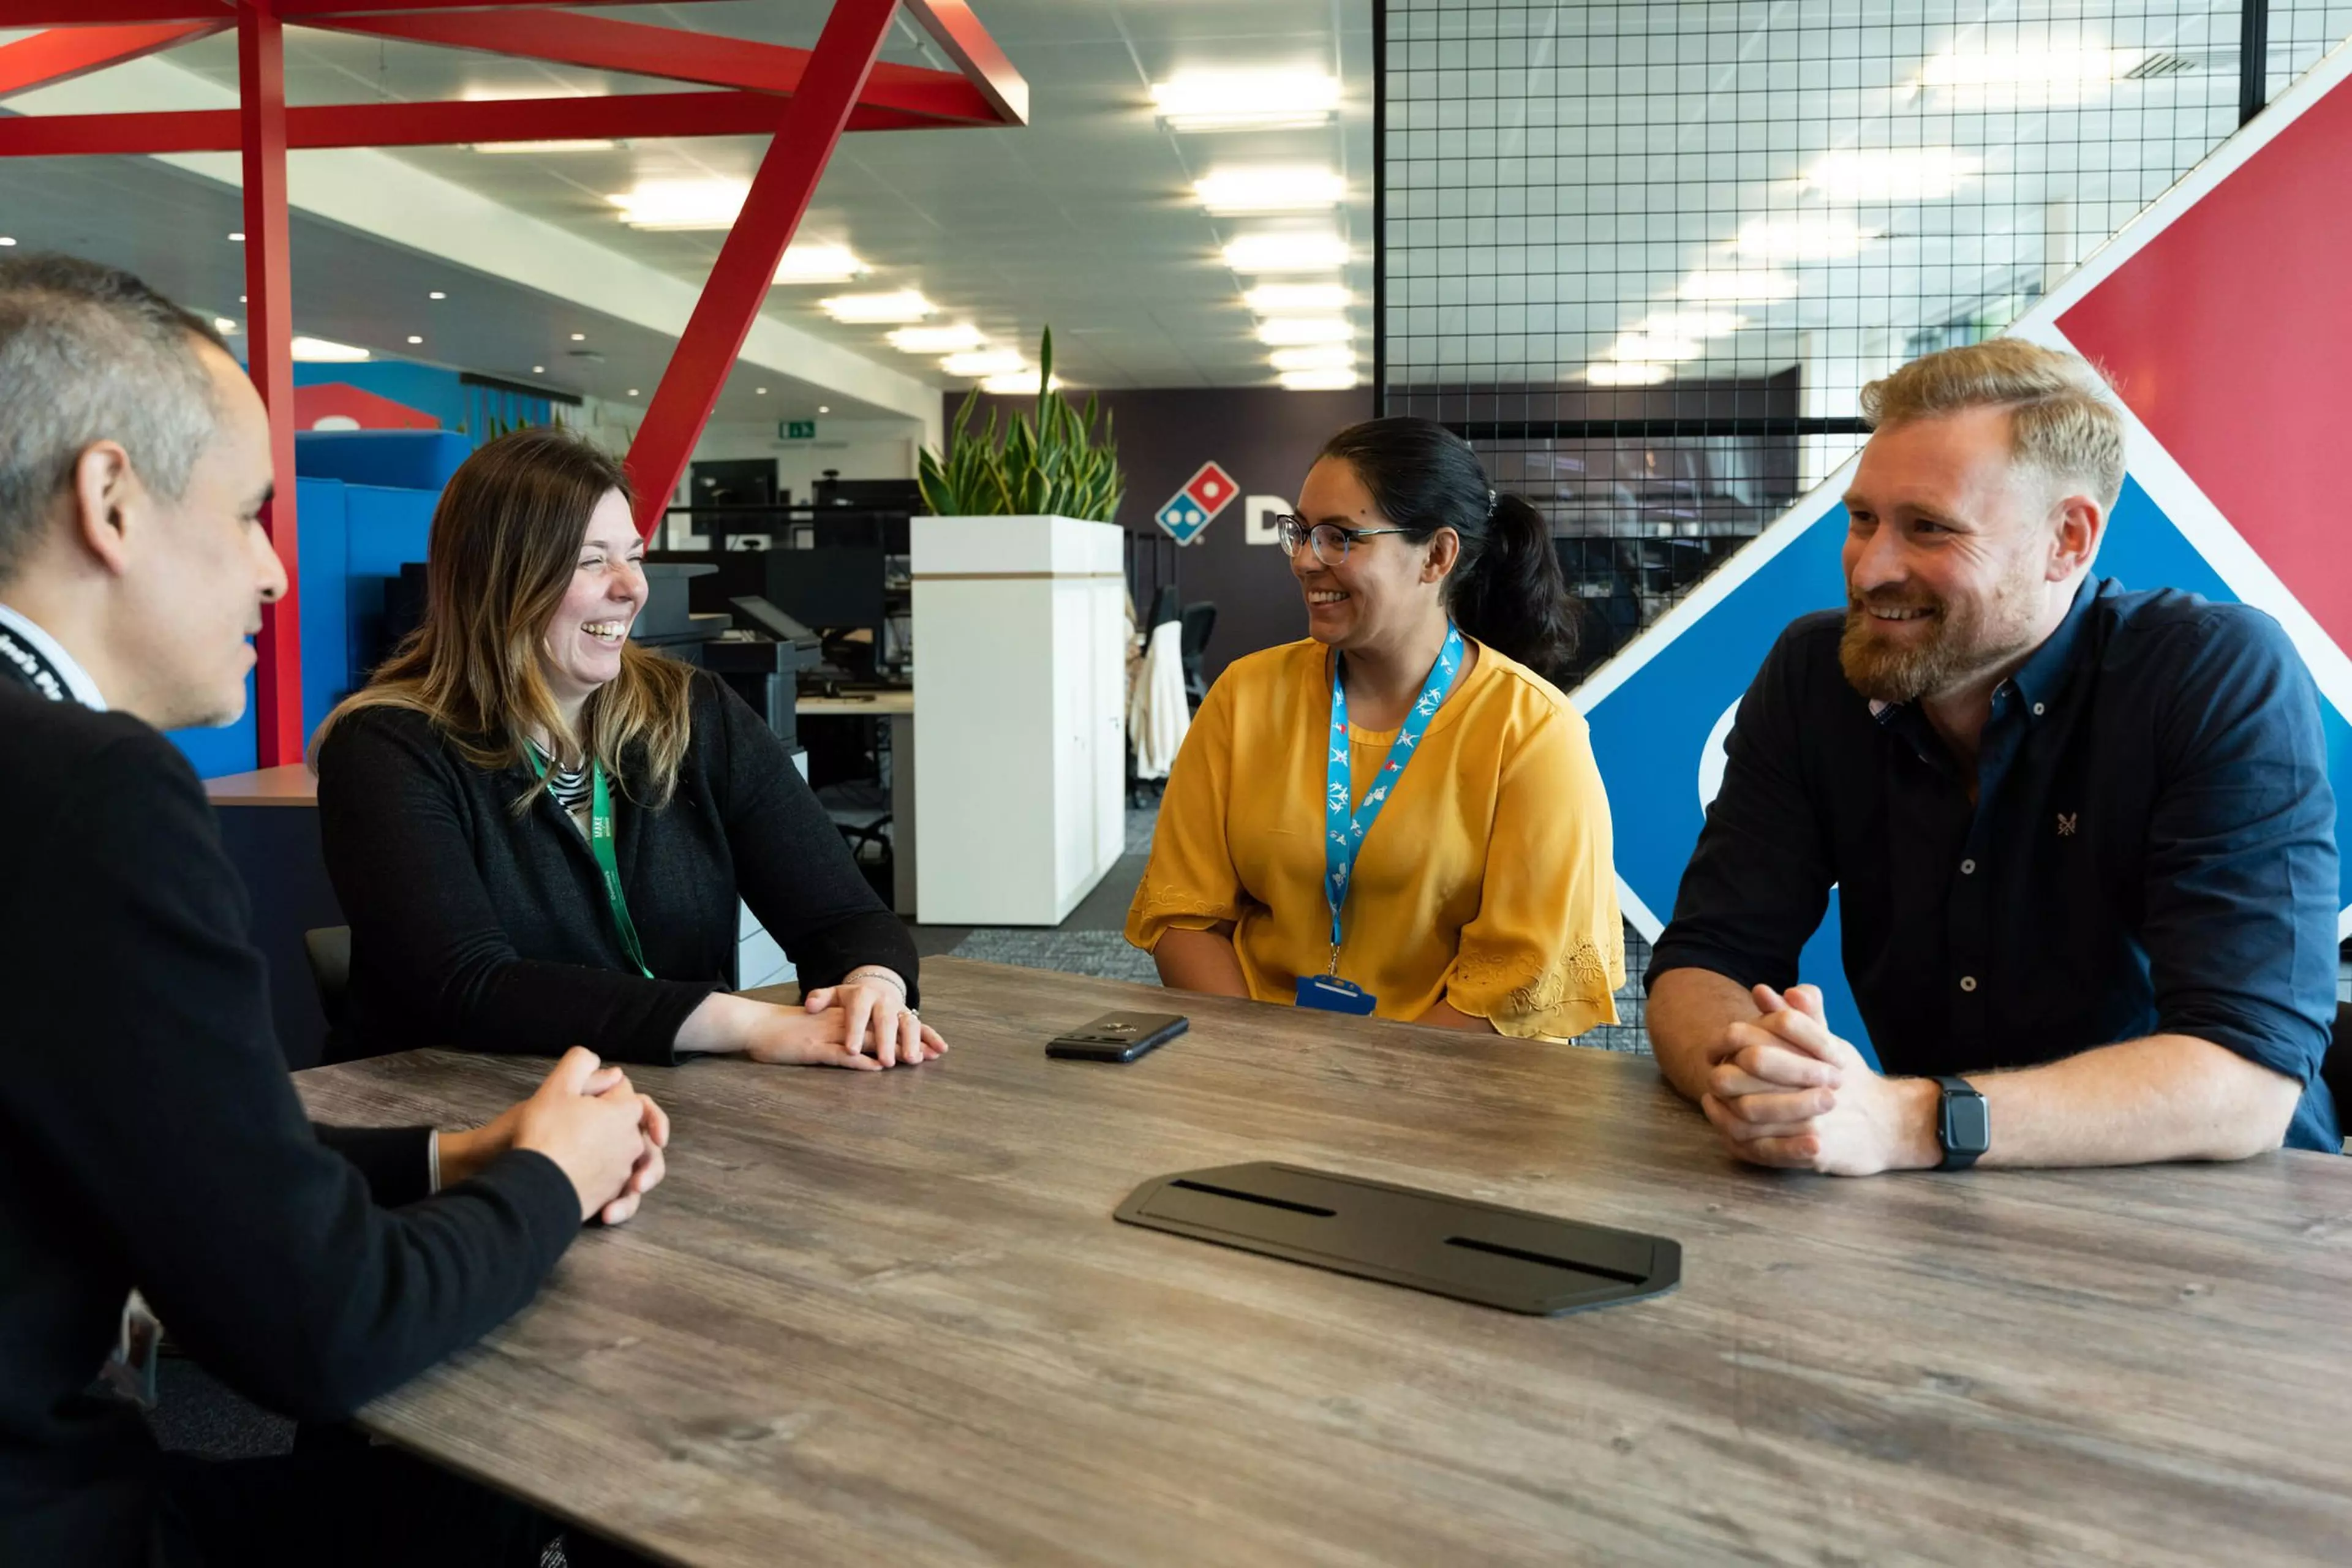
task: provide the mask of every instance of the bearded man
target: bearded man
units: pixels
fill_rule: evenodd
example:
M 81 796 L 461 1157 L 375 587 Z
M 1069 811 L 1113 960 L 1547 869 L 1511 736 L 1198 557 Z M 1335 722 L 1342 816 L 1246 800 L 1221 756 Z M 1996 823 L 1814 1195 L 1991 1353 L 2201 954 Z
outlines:
M 2089 1165 L 2245 1157 L 2280 1146 L 2338 1150 L 2336 1113 L 2318 1074 L 2336 1017 L 2339 885 L 2334 806 L 2315 684 L 2283 629 L 2262 612 L 2167 589 L 2136 592 L 2091 572 L 2124 480 L 2124 424 L 2094 369 L 2073 354 L 2004 339 L 1926 356 L 1864 389 L 1872 434 L 1847 495 L 1846 609 L 1800 617 L 1781 637 L 1741 702 L 1717 795 L 1648 973 L 1648 1026 L 1660 1066 L 1740 1160 L 1844 1174 L 1982 1165 Z M 1844 966 L 1877 1061 L 1829 1031 L 1817 988 L 1797 984 L 1799 955 L 1834 888 L 1841 889 Z

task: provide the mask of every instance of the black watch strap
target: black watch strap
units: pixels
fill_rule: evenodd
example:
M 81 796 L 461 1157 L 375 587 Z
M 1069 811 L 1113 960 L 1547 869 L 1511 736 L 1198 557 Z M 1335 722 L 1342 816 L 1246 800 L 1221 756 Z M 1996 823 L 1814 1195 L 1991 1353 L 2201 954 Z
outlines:
M 1990 1149 L 1990 1114 L 1984 1096 L 1960 1077 L 1938 1075 L 1934 1079 L 1939 1087 L 1938 1140 L 1944 1154 L 1937 1170 L 1948 1172 L 1967 1169 Z

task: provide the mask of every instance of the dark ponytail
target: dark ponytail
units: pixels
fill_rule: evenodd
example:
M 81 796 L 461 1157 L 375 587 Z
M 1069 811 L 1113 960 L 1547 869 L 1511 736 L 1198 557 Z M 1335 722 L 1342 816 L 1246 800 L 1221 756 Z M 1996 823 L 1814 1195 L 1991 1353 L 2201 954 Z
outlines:
M 1453 528 L 1461 541 L 1461 554 L 1445 584 L 1447 608 L 1465 634 L 1556 682 L 1566 679 L 1578 646 L 1576 607 L 1569 597 L 1547 521 L 1532 503 L 1520 496 L 1495 494 L 1475 452 L 1467 442 L 1433 420 L 1396 416 L 1359 423 L 1332 437 L 1320 456 L 1347 461 L 1385 519 L 1415 544 L 1426 542 L 1441 528 Z

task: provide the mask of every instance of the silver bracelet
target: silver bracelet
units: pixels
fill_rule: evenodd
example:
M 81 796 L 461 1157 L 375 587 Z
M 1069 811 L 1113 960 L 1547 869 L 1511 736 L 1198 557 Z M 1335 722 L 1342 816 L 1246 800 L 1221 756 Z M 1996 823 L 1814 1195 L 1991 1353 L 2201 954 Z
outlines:
M 843 984 L 846 984 L 863 977 L 887 981 L 897 986 L 903 997 L 908 994 L 905 983 L 892 972 L 876 967 L 867 967 L 852 971 L 844 977 Z

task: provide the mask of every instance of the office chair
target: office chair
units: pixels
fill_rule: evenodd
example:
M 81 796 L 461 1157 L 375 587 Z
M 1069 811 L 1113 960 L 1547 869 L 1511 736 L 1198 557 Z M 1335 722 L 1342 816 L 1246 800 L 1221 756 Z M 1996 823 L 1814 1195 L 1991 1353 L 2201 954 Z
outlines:
M 1217 605 L 1213 601 L 1202 601 L 1185 605 L 1181 615 L 1180 652 L 1189 705 L 1195 710 L 1206 694 L 1207 685 L 1202 670 L 1203 655 L 1217 619 Z
M 312 929 L 304 933 L 304 945 L 322 1010 L 331 1028 L 340 1029 L 344 1023 L 351 967 L 351 929 L 347 926 Z

